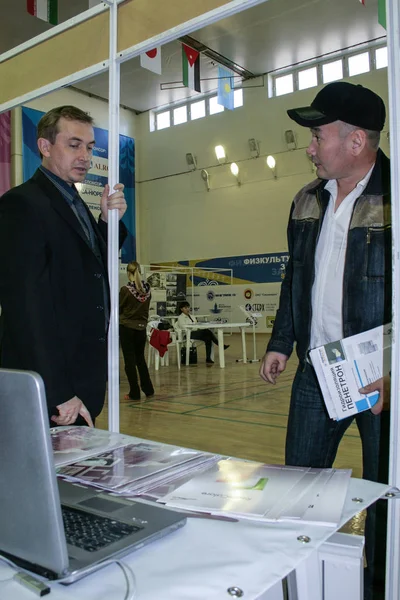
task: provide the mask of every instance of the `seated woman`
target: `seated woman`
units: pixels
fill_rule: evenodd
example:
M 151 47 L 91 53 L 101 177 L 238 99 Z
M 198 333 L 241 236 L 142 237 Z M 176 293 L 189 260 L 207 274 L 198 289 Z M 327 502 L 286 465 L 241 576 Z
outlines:
M 191 330 L 191 339 L 204 341 L 206 348 L 206 364 L 211 367 L 214 363 L 211 357 L 212 343 L 218 345 L 218 340 L 214 333 L 209 329 Z M 185 301 L 180 303 L 178 309 L 180 313 L 179 316 L 174 325 L 175 330 L 185 330 L 187 324 L 197 323 L 197 319 L 190 314 L 190 306 L 189 302 Z M 229 348 L 229 345 L 224 345 L 224 349 Z

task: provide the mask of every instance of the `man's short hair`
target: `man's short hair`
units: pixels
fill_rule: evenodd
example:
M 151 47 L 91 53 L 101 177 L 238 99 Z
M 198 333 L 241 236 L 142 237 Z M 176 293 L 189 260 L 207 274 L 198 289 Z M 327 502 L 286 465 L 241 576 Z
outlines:
M 60 119 L 63 118 L 72 121 L 77 121 L 93 125 L 94 119 L 86 112 L 76 107 L 69 105 L 65 105 L 52 109 L 45 114 L 40 120 L 37 127 L 37 139 L 42 138 L 49 140 L 51 144 L 55 144 L 56 137 L 59 132 L 58 125 Z

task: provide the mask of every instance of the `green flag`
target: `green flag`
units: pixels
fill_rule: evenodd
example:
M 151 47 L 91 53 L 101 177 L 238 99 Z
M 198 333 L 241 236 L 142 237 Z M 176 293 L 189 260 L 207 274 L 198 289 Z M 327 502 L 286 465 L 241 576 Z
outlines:
M 380 25 L 386 29 L 386 0 L 378 0 L 378 21 Z

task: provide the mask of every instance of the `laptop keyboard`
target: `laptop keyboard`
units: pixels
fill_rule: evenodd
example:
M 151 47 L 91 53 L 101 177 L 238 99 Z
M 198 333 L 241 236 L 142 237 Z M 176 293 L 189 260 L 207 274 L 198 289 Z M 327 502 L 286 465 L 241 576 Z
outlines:
M 89 552 L 94 552 L 108 545 L 116 542 L 142 529 L 142 528 L 111 519 L 64 506 L 62 506 L 62 513 L 66 538 L 68 544 L 78 547 Z

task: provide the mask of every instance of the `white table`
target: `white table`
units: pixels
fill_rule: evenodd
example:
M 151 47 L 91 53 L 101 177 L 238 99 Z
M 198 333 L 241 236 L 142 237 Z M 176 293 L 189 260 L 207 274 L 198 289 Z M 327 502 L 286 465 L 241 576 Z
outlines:
M 186 365 L 189 365 L 190 343 L 191 331 L 205 329 L 217 329 L 219 357 L 219 362 L 220 368 L 225 368 L 224 345 L 224 339 L 223 335 L 224 329 L 239 328 L 241 333 L 242 341 L 242 349 L 243 363 L 247 363 L 245 328 L 249 327 L 250 323 L 246 322 L 242 323 L 218 323 L 208 322 L 206 323 L 195 323 L 186 325 L 184 330 L 186 333 Z
M 232 522 L 199 518 L 188 518 L 187 524 L 181 529 L 124 558 L 134 571 L 137 584 L 136 600 L 231 600 L 227 590 L 234 586 L 243 591 L 243 600 L 283 600 L 282 580 L 289 576 L 289 600 L 361 600 L 362 586 L 362 538 L 334 533 L 335 529 L 317 525 L 291 524 L 262 524 L 250 521 Z M 50 582 L 52 600 L 123 600 L 126 588 L 123 574 L 117 566 L 111 565 L 67 587 Z M 352 478 L 340 526 L 386 492 L 390 487 Z M 7 600 L 32 600 L 34 595 L 13 581 L 0 582 L 0 598 Z M 0 580 L 12 576 L 11 569 L 0 562 Z M 309 542 L 298 541 L 299 536 L 308 536 Z M 327 579 L 332 584 L 330 589 L 325 588 Z M 363 499 L 357 504 L 352 498 Z

